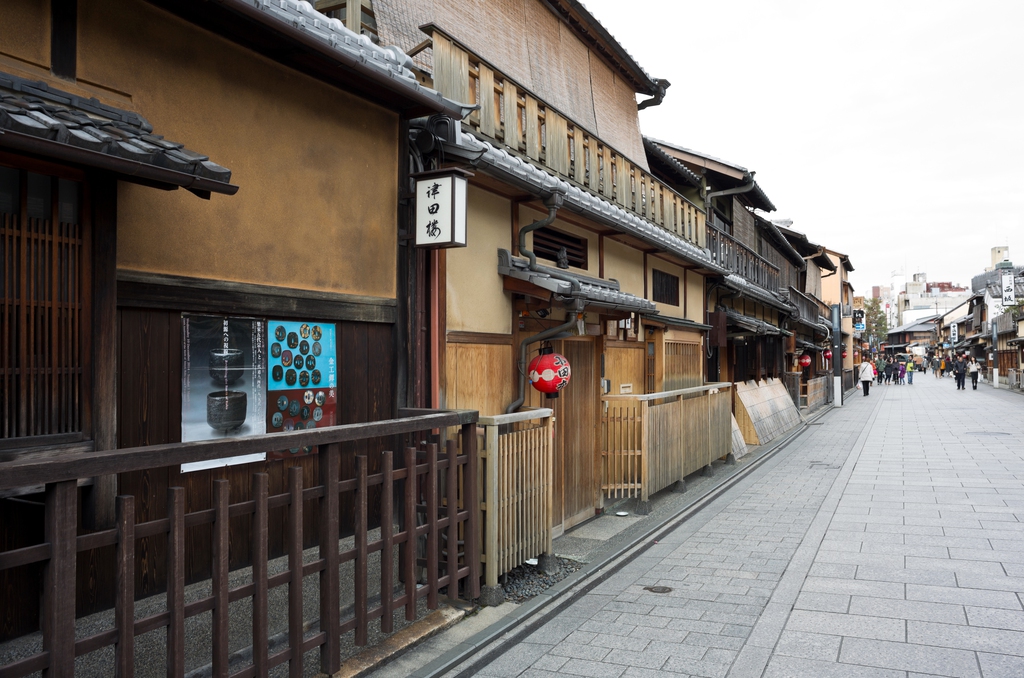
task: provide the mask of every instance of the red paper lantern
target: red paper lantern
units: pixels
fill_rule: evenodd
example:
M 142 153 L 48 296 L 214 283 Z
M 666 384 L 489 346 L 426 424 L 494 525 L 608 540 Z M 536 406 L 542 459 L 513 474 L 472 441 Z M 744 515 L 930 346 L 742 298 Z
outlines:
M 846 358 L 848 354 L 846 350 L 845 349 L 841 351 L 841 356 L 844 360 Z
M 827 360 L 831 360 L 833 355 L 831 350 L 825 350 L 823 354 L 824 359 Z
M 570 364 L 565 357 L 557 353 L 549 352 L 536 356 L 529 365 L 527 374 L 533 387 L 539 391 L 548 394 L 556 394 L 568 384 L 571 374 Z
M 807 354 L 802 354 L 799 359 L 799 364 L 803 367 L 809 367 L 812 362 L 811 356 Z

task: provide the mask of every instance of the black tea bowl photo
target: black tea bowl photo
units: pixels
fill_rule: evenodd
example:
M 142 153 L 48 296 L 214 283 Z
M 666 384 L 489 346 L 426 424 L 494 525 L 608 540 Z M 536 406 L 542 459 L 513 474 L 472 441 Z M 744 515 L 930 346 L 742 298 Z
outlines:
M 209 374 L 216 384 L 225 386 L 234 384 L 244 373 L 244 355 L 242 350 L 231 348 L 214 348 L 209 351 Z
M 247 414 L 247 394 L 242 391 L 228 391 L 211 392 L 207 396 L 207 423 L 213 429 L 226 432 L 237 428 L 245 422 Z

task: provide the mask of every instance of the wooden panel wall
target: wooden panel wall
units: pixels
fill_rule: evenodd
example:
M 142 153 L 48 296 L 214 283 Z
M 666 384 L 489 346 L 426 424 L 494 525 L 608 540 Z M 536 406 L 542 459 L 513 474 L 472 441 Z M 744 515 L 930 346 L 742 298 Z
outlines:
M 671 341 L 664 341 L 664 376 L 662 390 L 666 391 L 703 385 L 703 359 L 702 346 L 698 343 Z
M 553 401 L 556 416 L 555 431 L 555 496 L 557 502 L 560 485 L 563 525 L 566 529 L 594 515 L 594 510 L 598 503 L 600 480 L 597 459 L 596 431 L 599 424 L 599 410 L 598 379 L 595 362 L 595 342 L 591 340 L 566 340 L 555 343 L 555 350 L 567 357 L 572 368 L 572 377 L 570 383 L 558 399 Z M 556 503 L 554 521 L 558 520 L 558 504 Z
M 475 409 L 485 416 L 503 414 L 505 409 L 516 397 L 517 376 L 513 370 L 514 361 L 512 344 L 487 344 L 449 343 L 447 347 L 446 380 L 446 395 L 444 408 Z
M 164 310 L 121 308 L 118 314 L 118 448 L 177 442 L 181 441 L 181 313 Z M 316 455 L 180 474 L 177 466 L 120 474 L 118 492 L 136 496 L 136 521 L 145 521 L 164 515 L 168 487 L 184 486 L 187 512 L 213 507 L 213 480 L 222 478 L 230 481 L 230 502 L 250 500 L 252 472 L 268 472 L 270 495 L 287 491 L 288 467 L 302 467 L 304 487 L 318 484 L 318 459 Z M 394 366 L 392 325 L 372 323 L 338 322 L 338 416 L 341 424 L 387 419 L 394 416 Z M 113 548 L 92 551 L 79 556 L 78 615 L 107 608 L 113 603 L 114 581 L 97 580 L 94 571 L 114 572 L 113 567 L 99 567 L 104 560 L 113 557 Z M 163 536 L 140 540 L 136 553 L 136 591 L 140 597 L 164 591 L 166 581 L 165 562 L 166 544 Z M 186 534 L 187 554 L 186 577 L 189 582 L 209 577 L 211 524 L 190 528 Z M 355 477 L 355 454 L 367 454 L 371 474 L 379 471 L 381 450 L 391 447 L 390 441 L 378 440 L 343 444 L 342 478 Z M 231 521 L 231 569 L 249 565 L 249 524 L 245 521 Z M 269 525 L 271 558 L 284 554 L 285 510 L 271 510 Z M 319 519 L 314 503 L 308 503 L 303 513 L 306 548 L 315 544 Z M 379 486 L 370 497 L 372 524 L 379 520 Z M 352 531 L 352 514 L 341 514 L 342 533 Z M 342 501 L 341 506 L 352 506 L 352 501 Z
M 632 342 L 627 346 L 623 346 L 624 342 L 606 347 L 604 354 L 604 378 L 611 380 L 610 394 L 616 395 L 622 393 L 622 384 L 631 385 L 631 394 L 643 394 L 645 390 L 645 374 L 646 342 Z

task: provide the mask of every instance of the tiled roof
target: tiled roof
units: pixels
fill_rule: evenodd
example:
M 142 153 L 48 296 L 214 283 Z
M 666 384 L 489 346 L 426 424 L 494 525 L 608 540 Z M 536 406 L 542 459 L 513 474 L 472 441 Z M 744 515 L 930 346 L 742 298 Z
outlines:
M 526 281 L 552 292 L 565 301 L 581 299 L 589 306 L 647 314 L 655 314 L 659 312 L 652 302 L 628 293 L 622 292 L 616 282 L 586 278 L 580 279 L 580 291 L 575 293 L 570 283 L 547 274 L 542 269 L 537 271 L 530 270 L 527 259 L 513 257 L 508 250 L 498 249 L 498 270 L 502 275 Z
M 695 173 L 663 150 L 655 140 L 645 136 L 643 139 L 644 148 L 648 153 L 653 155 L 663 163 L 671 168 L 681 180 L 695 187 L 700 188 L 701 184 L 700 177 Z
M 180 143 L 169 141 L 154 132 L 149 122 L 140 115 L 103 104 L 95 99 L 87 99 L 49 87 L 46 83 L 30 81 L 0 72 L 0 145 L 18 150 L 35 152 L 82 166 L 111 169 L 130 182 L 135 177 L 201 192 L 236 193 L 238 188 L 230 184 L 231 171 L 211 161 L 209 157 L 186 148 Z
M 746 297 L 791 313 L 795 308 L 793 304 L 779 295 L 749 282 L 737 274 L 730 273 L 723 278 L 722 285 Z
M 538 197 L 546 197 L 554 193 L 561 193 L 564 197 L 564 208 L 605 224 L 679 258 L 716 274 L 726 275 L 728 271 L 712 262 L 707 251 L 587 191 L 547 173 L 527 161 L 465 132 L 459 132 L 456 143 L 445 143 L 445 156 L 459 158 L 489 173 Z

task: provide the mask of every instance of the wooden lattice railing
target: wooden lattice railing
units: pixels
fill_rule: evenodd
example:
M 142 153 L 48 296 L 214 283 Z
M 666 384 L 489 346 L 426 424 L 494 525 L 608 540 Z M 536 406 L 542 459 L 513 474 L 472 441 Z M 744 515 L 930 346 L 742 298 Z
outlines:
M 744 278 L 754 284 L 768 290 L 775 291 L 779 289 L 780 272 L 778 267 L 733 237 L 711 225 L 707 225 L 706 245 L 710 251 L 712 261 Z
M 704 210 L 555 109 L 475 55 L 470 53 L 435 28 L 432 33 L 434 77 L 433 86 L 444 95 L 458 101 L 479 104 L 480 108 L 469 115 L 466 122 L 475 132 L 540 165 L 553 173 L 666 230 L 699 246 L 704 247 Z
M 496 587 L 499 576 L 529 560 L 552 550 L 553 459 L 552 428 L 552 409 L 535 409 L 512 414 L 480 418 L 479 423 L 483 430 L 483 444 L 480 448 L 482 485 L 483 543 L 484 584 Z
M 476 412 L 437 412 L 420 416 L 255 437 L 164 445 L 0 463 L 0 490 L 45 484 L 45 538 L 41 544 L 0 552 L 0 571 L 36 563 L 42 565 L 42 650 L 0 667 L 0 675 L 13 678 L 42 671 L 44 676 L 73 676 L 76 657 L 114 646 L 113 674 L 134 676 L 136 636 L 165 628 L 167 675 L 183 676 L 186 653 L 209 644 L 213 676 L 266 676 L 273 667 L 287 662 L 290 676 L 304 676 L 303 653 L 319 648 L 319 670 L 330 675 L 340 670 L 343 634 L 352 632 L 354 645 L 366 645 L 370 621 L 379 620 L 381 633 L 392 632 L 395 612 L 403 610 L 407 620 L 415 619 L 418 599 L 426 598 L 427 608 L 437 608 L 441 589 L 456 598 L 461 583 L 468 598 L 479 596 L 479 517 L 476 476 Z M 184 488 L 170 487 L 166 517 L 135 524 L 135 497 L 118 496 L 116 528 L 82 535 L 77 533 L 78 479 L 309 445 L 319 447 L 319 485 L 303 487 L 301 468 L 290 468 L 286 493 L 269 496 L 267 474 L 251 475 L 251 499 L 229 504 L 227 480 L 215 480 L 213 509 L 186 513 Z M 76 640 L 75 592 L 77 555 L 104 546 L 116 547 L 116 599 L 112 627 Z M 167 539 L 168 585 L 164 610 L 136 619 L 135 571 L 139 540 L 158 536 Z M 185 602 L 185 560 L 195 555 L 186 536 L 195 526 L 212 524 L 212 579 L 207 596 Z M 341 443 L 387 437 L 406 441 L 397 463 L 391 451 L 382 452 L 380 472 L 370 473 L 366 455 L 355 456 L 355 478 L 340 479 Z M 229 585 L 229 531 L 233 520 L 251 522 L 252 576 L 247 583 Z M 252 600 L 252 658 L 240 663 L 229 655 L 229 604 L 245 599 Z M 287 587 L 286 647 L 276 651 L 268 646 L 268 594 L 278 587 Z M 268 535 L 271 513 L 283 510 L 288 565 L 280 572 L 268 572 Z M 303 554 L 303 513 L 314 508 L 319 511 L 319 555 L 313 560 Z M 316 574 L 320 606 L 317 620 L 303 619 L 303 581 Z M 440 453 L 438 443 L 423 443 L 431 430 L 459 427 L 458 441 L 450 439 Z M 213 616 L 208 636 L 194 638 L 195 624 L 186 636 L 186 620 L 208 612 Z M 354 516 L 354 536 L 339 542 L 340 516 L 344 510 Z M 371 527 L 368 520 L 371 492 L 380 496 L 380 525 Z M 341 613 L 342 584 L 353 586 L 351 613 Z M 368 582 L 371 556 L 380 563 L 380 584 Z M 342 581 L 339 567 L 352 562 L 352 582 Z M 371 593 L 379 589 L 379 600 L 371 603 Z
M 731 421 L 732 383 L 717 383 L 698 387 L 644 395 L 616 395 L 604 396 L 605 411 L 602 417 L 602 489 L 607 497 L 635 497 L 647 502 L 650 496 L 729 453 L 731 449 Z

